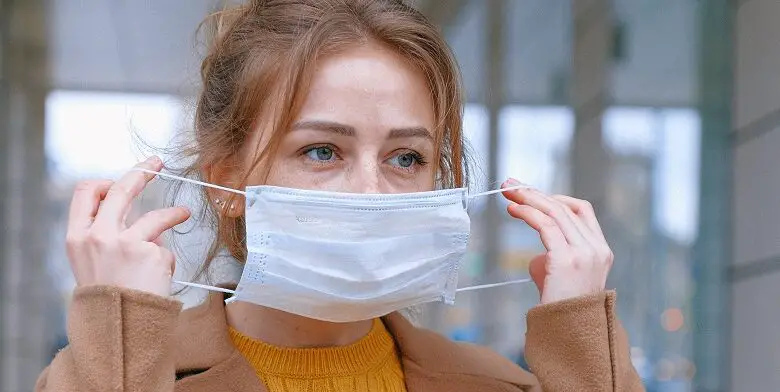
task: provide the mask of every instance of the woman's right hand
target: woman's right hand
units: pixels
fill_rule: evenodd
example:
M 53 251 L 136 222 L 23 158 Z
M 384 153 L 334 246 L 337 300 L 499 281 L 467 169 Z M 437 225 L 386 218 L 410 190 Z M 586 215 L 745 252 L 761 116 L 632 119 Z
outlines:
M 67 254 L 78 286 L 109 285 L 139 290 L 162 296 L 170 295 L 171 280 L 175 266 L 174 254 L 160 244 L 161 233 L 189 219 L 190 213 L 186 208 L 176 207 L 151 211 L 145 214 L 128 228 L 125 221 L 132 202 L 155 176 L 134 170 L 127 173 L 118 181 L 86 181 L 77 185 L 72 199 L 66 239 Z M 158 172 L 162 167 L 162 161 L 155 156 L 136 166 Z

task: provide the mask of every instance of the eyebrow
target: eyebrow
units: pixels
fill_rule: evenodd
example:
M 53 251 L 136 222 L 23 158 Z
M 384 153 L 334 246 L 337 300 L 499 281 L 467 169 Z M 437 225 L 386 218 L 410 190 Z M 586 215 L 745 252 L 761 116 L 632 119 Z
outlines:
M 411 127 L 409 128 L 402 128 L 392 129 L 389 134 L 388 139 L 401 138 L 408 138 L 412 137 L 423 138 L 433 140 L 433 138 L 429 130 L 423 127 Z
M 334 133 L 339 135 L 352 137 L 356 136 L 356 131 L 354 127 L 347 125 L 334 122 L 313 120 L 315 121 L 307 121 L 299 122 L 293 125 L 292 130 L 311 130 Z M 405 128 L 397 128 L 391 129 L 388 135 L 388 139 L 409 138 L 415 137 L 433 140 L 431 132 L 426 127 L 409 127 Z
M 350 126 L 333 122 L 323 121 L 304 121 L 293 124 L 292 131 L 299 130 L 313 130 L 338 134 L 344 136 L 354 137 L 356 134 L 355 128 Z

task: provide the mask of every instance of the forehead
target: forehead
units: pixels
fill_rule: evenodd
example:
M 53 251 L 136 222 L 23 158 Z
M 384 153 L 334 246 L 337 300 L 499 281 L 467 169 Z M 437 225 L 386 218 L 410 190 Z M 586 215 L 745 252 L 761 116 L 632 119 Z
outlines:
M 327 56 L 318 61 L 313 76 L 308 93 L 301 108 L 299 117 L 306 119 L 314 116 L 318 119 L 345 122 L 358 128 L 369 125 L 389 127 L 414 126 L 424 126 L 432 129 L 435 116 L 430 91 L 425 77 L 420 69 L 395 52 L 378 44 L 367 44 L 353 47 L 335 54 Z

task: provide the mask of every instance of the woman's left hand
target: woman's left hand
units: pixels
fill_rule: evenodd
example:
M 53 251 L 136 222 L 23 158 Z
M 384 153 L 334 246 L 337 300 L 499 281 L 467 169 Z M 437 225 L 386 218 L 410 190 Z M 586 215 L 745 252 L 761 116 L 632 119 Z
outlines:
M 589 202 L 562 195 L 550 196 L 531 188 L 507 191 L 502 194 L 510 201 L 507 211 L 512 217 L 523 220 L 539 233 L 542 242 L 547 252 L 532 258 L 529 267 L 529 273 L 539 290 L 543 304 L 603 291 L 613 262 L 613 253 L 608 245 L 597 220 L 593 208 Z M 521 185 L 516 180 L 511 179 L 501 186 L 506 187 Z

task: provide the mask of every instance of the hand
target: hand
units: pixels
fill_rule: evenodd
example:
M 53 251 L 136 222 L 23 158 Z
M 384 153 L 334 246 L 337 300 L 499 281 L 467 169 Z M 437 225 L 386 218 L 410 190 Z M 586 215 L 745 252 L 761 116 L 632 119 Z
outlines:
M 107 180 L 83 182 L 76 186 L 71 205 L 66 241 L 67 254 L 78 286 L 101 285 L 111 285 L 144 291 L 163 296 L 169 296 L 172 275 L 175 267 L 174 255 L 161 245 L 160 237 L 162 233 L 189 218 L 190 212 L 184 208 L 176 207 L 152 211 L 145 214 L 128 228 L 125 220 L 134 199 L 155 176 L 138 171 L 130 171 L 115 183 Z M 158 172 L 163 167 L 160 158 L 153 157 L 136 166 Z
M 532 278 L 539 290 L 543 304 L 603 291 L 613 262 L 614 256 L 606 241 L 591 205 L 586 201 L 562 195 L 548 196 L 535 189 L 522 189 L 503 192 L 504 196 L 510 201 L 507 211 L 512 217 L 523 220 L 539 233 L 542 242 L 547 252 L 532 258 L 528 269 Z M 516 180 L 511 179 L 501 187 L 521 185 Z

